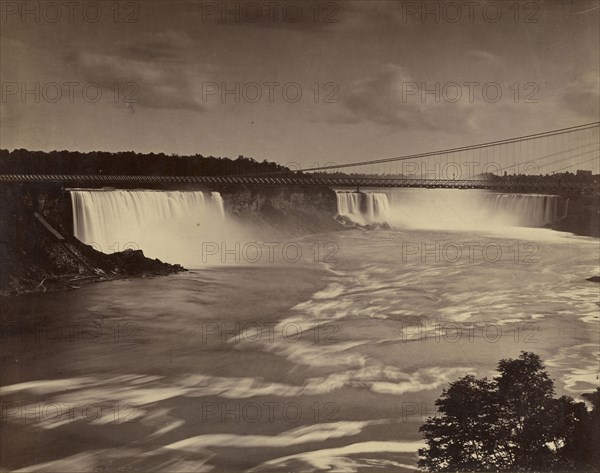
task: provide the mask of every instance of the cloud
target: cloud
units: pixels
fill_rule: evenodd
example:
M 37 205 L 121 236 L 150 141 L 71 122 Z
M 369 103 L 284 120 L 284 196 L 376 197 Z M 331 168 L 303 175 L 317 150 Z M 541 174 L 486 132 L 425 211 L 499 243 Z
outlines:
M 559 105 L 565 109 L 573 111 L 579 114 L 586 119 L 590 120 L 597 120 L 600 113 L 600 78 L 597 72 L 589 72 L 580 75 L 581 76 L 566 84 L 559 95 Z
M 472 50 L 467 53 L 467 57 L 473 61 L 478 65 L 494 68 L 503 67 L 504 63 L 499 56 L 488 51 L 482 50 Z
M 345 2 L 335 2 L 327 0 L 300 1 L 292 2 L 281 2 L 269 0 L 254 0 L 250 2 L 205 2 L 189 1 L 178 4 L 178 13 L 185 16 L 186 20 L 193 19 L 195 26 L 215 26 L 220 28 L 233 27 L 240 27 L 260 29 L 268 28 L 315 33 L 337 28 L 346 20 L 346 14 L 351 10 Z
M 143 33 L 139 38 L 134 41 L 121 42 L 118 47 L 122 56 L 137 60 L 150 61 L 177 61 L 181 60 L 185 50 L 189 48 L 193 47 L 193 41 L 188 35 L 182 32 L 170 30 L 162 32 Z
M 472 118 L 477 105 L 468 102 L 467 96 L 454 103 L 444 99 L 441 94 L 445 84 L 438 82 L 440 93 L 436 94 L 426 94 L 425 89 L 434 90 L 436 83 L 426 81 L 416 80 L 405 67 L 387 64 L 373 75 L 352 84 L 349 91 L 341 95 L 341 99 L 346 108 L 347 114 L 338 118 L 340 123 L 358 123 L 362 121 L 370 121 L 378 124 L 411 129 L 425 129 L 455 132 L 468 130 L 474 126 Z M 448 97 L 453 98 L 453 90 L 447 89 Z
M 111 53 L 85 52 L 76 53 L 67 58 L 67 62 L 77 68 L 86 81 L 97 83 L 104 89 L 113 88 L 115 83 L 119 83 L 123 100 L 129 92 L 141 107 L 203 111 L 205 107 L 202 98 L 203 83 L 209 82 L 209 75 L 215 68 L 211 65 L 193 60 L 189 52 L 193 44 L 190 38 L 179 32 L 166 31 L 154 34 L 144 34 L 132 40 L 118 44 Z

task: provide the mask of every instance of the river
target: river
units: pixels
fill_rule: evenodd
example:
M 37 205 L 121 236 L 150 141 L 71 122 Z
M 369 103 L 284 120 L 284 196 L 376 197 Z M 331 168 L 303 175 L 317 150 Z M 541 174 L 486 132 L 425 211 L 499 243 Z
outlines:
M 575 396 L 593 390 L 598 383 L 598 285 L 585 279 L 599 273 L 597 240 L 539 228 L 527 228 L 490 218 L 483 224 L 478 213 L 470 225 L 471 205 L 443 198 L 460 215 L 460 225 L 422 225 L 393 209 L 398 202 L 390 193 L 383 210 L 361 210 L 365 219 L 375 220 L 379 211 L 398 216 L 390 230 L 353 230 L 276 242 L 245 240 L 223 249 L 217 240 L 197 244 L 196 269 L 167 277 L 113 281 L 86 286 L 76 291 L 14 298 L 2 317 L 2 468 L 19 471 L 218 471 L 229 472 L 298 471 L 408 471 L 416 469 L 417 451 L 423 444 L 418 428 L 428 416 L 436 415 L 433 402 L 448 383 L 467 373 L 492 377 L 499 358 L 517 357 L 522 349 L 540 354 L 555 381 L 557 393 Z M 455 221 L 436 203 L 437 222 Z M 429 224 L 428 205 L 411 209 Z

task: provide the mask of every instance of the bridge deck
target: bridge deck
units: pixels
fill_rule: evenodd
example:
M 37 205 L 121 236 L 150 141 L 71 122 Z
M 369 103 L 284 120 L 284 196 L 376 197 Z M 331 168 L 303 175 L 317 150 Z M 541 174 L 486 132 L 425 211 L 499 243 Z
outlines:
M 397 188 L 441 188 L 464 189 L 481 189 L 532 192 L 599 190 L 600 185 L 596 183 L 568 183 L 540 181 L 450 180 L 428 179 L 357 178 L 293 176 L 294 175 L 268 176 L 148 176 L 116 175 L 63 175 L 55 174 L 51 175 L 29 174 L 0 174 L 0 181 L 5 183 L 32 182 L 47 182 L 80 185 L 95 183 L 108 184 L 224 184 L 273 185 L 319 186 L 344 187 L 355 188 L 360 187 Z

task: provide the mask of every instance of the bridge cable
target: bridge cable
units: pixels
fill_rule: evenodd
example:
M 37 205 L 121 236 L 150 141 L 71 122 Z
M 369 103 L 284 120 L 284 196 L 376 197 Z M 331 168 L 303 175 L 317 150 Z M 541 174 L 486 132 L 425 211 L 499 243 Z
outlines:
M 358 162 L 340 165 L 328 166 L 300 169 L 292 172 L 302 172 L 333 169 L 340 169 L 350 167 L 362 166 L 393 161 L 400 161 L 417 158 L 433 156 L 446 153 L 465 151 L 476 149 L 487 148 L 504 144 L 525 141 L 530 141 L 535 139 L 566 134 L 598 127 L 600 122 L 594 122 L 588 124 L 565 128 L 534 134 L 472 145 L 435 151 L 382 159 Z

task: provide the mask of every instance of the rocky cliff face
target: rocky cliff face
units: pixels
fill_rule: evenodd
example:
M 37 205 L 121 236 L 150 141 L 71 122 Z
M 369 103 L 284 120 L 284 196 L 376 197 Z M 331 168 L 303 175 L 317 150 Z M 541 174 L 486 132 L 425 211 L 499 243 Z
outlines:
M 264 230 L 286 235 L 296 236 L 341 230 L 343 226 L 334 219 L 337 213 L 337 202 L 335 192 L 328 187 L 281 187 L 277 186 L 257 188 L 256 187 L 224 186 L 217 189 L 223 197 L 227 211 L 232 215 L 244 221 L 252 223 Z
M 569 200 L 567 216 L 551 225 L 550 228 L 555 230 L 569 232 L 585 236 L 590 236 L 600 238 L 600 193 L 572 193 L 566 194 L 562 197 Z

